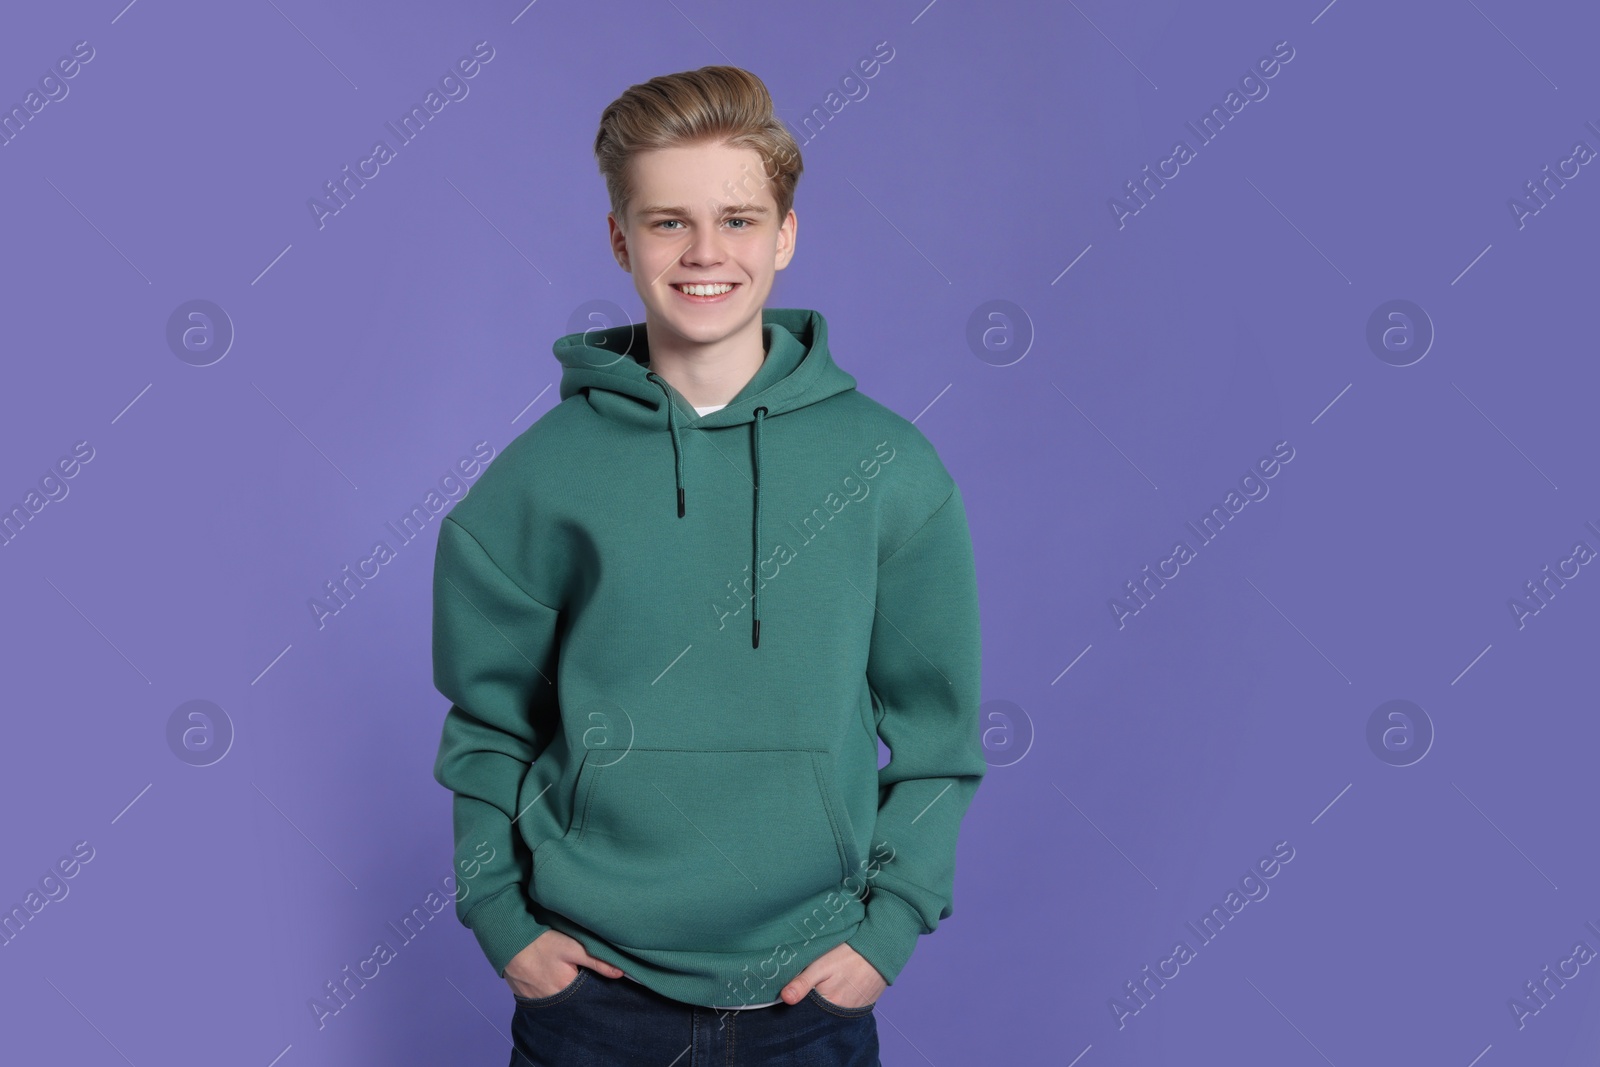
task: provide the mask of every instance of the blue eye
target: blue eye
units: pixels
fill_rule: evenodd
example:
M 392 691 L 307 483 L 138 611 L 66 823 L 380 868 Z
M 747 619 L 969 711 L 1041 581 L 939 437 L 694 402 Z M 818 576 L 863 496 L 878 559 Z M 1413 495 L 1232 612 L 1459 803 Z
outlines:
M 755 224 L 753 220 L 741 217 L 729 219 L 728 222 L 737 222 L 745 224 L 736 228 L 743 229 L 749 228 Z M 659 220 L 654 226 L 663 227 L 671 225 L 683 225 L 682 220 L 673 219 Z

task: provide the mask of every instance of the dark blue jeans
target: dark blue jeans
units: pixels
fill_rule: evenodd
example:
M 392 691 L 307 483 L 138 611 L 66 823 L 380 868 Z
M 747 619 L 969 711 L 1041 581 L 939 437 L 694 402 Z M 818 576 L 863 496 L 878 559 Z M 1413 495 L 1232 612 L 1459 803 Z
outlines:
M 813 990 L 798 1003 L 743 1010 L 720 1010 L 678 1002 L 627 978 L 611 979 L 581 966 L 576 979 L 564 989 L 544 999 L 515 997 L 511 1067 L 835 1067 L 881 1067 L 874 1005 L 846 1009 L 824 1000 Z

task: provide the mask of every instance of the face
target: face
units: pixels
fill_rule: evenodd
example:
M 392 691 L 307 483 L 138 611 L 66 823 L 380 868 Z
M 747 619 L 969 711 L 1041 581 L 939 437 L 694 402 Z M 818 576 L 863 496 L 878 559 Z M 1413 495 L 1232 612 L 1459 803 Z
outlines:
M 690 344 L 707 345 L 750 330 L 759 338 L 761 312 L 769 296 L 776 271 L 786 267 L 793 254 L 797 223 L 793 210 L 779 220 L 771 183 L 765 177 L 760 157 L 756 150 L 709 143 L 640 153 L 630 161 L 633 195 L 624 224 L 613 214 L 607 216 L 613 250 L 624 269 L 629 270 L 646 310 L 648 327 L 658 339 L 663 330 Z M 703 297 L 684 293 L 681 286 L 708 283 L 732 284 L 732 290 Z

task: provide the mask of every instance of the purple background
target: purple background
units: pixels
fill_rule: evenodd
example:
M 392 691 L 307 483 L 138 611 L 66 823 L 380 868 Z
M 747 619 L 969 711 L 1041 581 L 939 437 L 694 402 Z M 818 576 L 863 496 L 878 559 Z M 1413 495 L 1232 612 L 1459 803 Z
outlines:
M 884 1064 L 1580 1065 L 1600 1053 L 1600 964 L 1588 964 L 1519 1029 L 1508 1002 L 1582 941 L 1600 951 L 1594 678 L 1600 580 L 1585 567 L 1520 626 L 1509 601 L 1600 527 L 1594 436 L 1597 177 L 1587 165 L 1520 227 L 1508 203 L 1582 141 L 1600 149 L 1596 18 L 1574 5 L 1291 3 L 844 4 L 200 3 L 114 1 L 8 9 L 0 36 L 0 103 L 9 110 L 80 39 L 96 55 L 0 154 L 6 213 L 0 503 L 8 511 L 81 439 L 95 455 L 0 553 L 6 697 L 0 907 L 9 911 L 80 840 L 95 856 L 0 954 L 0 1058 L 31 1063 L 369 1065 L 504 1063 L 512 998 L 447 909 L 320 1030 L 307 1003 L 451 875 L 449 796 L 430 776 L 446 703 L 430 685 L 430 589 L 435 523 L 404 547 L 387 530 L 482 440 L 499 450 L 558 400 L 552 342 L 594 300 L 639 315 L 631 280 L 610 259 L 592 141 L 602 106 L 652 75 L 726 61 L 758 72 L 804 145 L 797 255 L 769 302 L 824 312 L 839 361 L 866 393 L 918 422 L 964 489 L 978 555 L 992 764 L 962 833 L 955 909 L 877 1005 Z M 496 51 L 469 87 L 320 229 L 306 203 L 483 39 Z M 224 359 L 194 367 L 167 343 L 168 318 L 195 298 L 218 304 L 237 334 Z M 1422 360 L 1396 367 L 1367 342 L 1368 319 L 1395 298 L 1416 303 L 1438 335 Z M 1421 761 L 1396 767 L 1366 737 L 1373 711 L 1397 698 L 1421 706 L 1436 736 Z M 1295 856 L 1209 945 L 1187 930 L 1280 840 Z M 1295 454 L 1209 545 L 1187 530 L 1282 440 Z M 1282 40 L 1295 54 L 1209 145 L 1188 130 Z M 168 722 L 188 700 L 214 701 L 226 757 L 196 768 L 168 740 Z M 307 603 L 382 537 L 398 554 L 320 629 Z M 1108 203 L 1182 137 L 1196 156 L 1120 228 Z M 1120 1027 L 1110 1001 L 1183 938 L 1196 957 Z M 1182 538 L 1196 556 L 1120 627 L 1108 604 Z M 849 76 L 882 40 L 894 54 L 869 80 Z

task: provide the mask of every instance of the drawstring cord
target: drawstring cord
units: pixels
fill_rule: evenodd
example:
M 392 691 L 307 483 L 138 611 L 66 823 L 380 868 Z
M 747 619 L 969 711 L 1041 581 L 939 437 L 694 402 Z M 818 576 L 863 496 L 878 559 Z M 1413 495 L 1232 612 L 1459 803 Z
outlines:
M 671 401 L 670 393 L 664 379 L 651 370 L 646 376 L 660 386 L 664 393 L 668 416 L 668 425 L 674 449 L 676 488 L 678 517 L 682 518 L 685 514 L 685 494 L 683 474 L 683 456 L 674 415 L 675 407 Z
M 761 499 L 761 432 L 764 416 L 768 411 L 768 407 L 760 406 L 754 410 L 753 432 L 754 472 L 755 476 L 752 533 L 753 537 L 751 566 L 752 574 L 752 648 L 759 648 L 760 622 L 758 599 L 759 579 L 758 568 L 760 545 Z
M 752 648 L 759 648 L 760 620 L 758 600 L 761 503 L 761 430 L 763 419 L 769 410 L 765 405 L 755 408 L 752 426 L 755 477 L 753 507 L 751 568 L 752 574 L 751 600 L 752 612 Z M 663 390 L 668 414 L 668 426 L 674 450 L 675 474 L 678 517 L 683 518 L 686 513 L 683 467 L 684 459 L 670 391 L 664 379 L 651 370 L 645 375 Z

